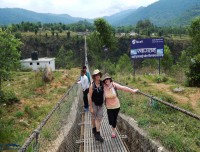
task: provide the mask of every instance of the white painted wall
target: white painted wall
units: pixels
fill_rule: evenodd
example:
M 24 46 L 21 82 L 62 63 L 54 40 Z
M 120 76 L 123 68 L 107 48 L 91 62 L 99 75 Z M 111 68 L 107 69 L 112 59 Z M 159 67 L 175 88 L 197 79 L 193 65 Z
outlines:
M 30 57 L 29 59 L 21 60 L 21 63 L 22 67 L 31 68 L 34 70 L 38 70 L 40 68 L 45 68 L 46 66 L 50 66 L 52 69 L 52 71 L 55 71 L 55 58 L 40 58 L 37 60 L 32 60 Z

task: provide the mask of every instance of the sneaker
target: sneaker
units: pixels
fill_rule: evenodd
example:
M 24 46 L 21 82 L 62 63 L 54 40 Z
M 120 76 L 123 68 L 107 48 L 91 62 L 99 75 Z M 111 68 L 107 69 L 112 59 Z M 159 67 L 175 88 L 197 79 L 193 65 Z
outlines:
M 98 131 L 95 135 L 95 139 L 98 141 L 103 142 L 104 140 L 101 136 L 99 132 Z
M 116 134 L 112 133 L 111 138 L 116 138 Z

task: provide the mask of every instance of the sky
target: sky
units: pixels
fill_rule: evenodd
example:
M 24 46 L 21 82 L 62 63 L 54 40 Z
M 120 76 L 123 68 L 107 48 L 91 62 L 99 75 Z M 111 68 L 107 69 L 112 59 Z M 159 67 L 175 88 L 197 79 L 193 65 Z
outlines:
M 0 0 L 0 8 L 21 8 L 41 13 L 46 13 L 63 14 L 67 14 L 74 17 L 90 18 L 94 18 L 99 17 L 108 16 L 113 14 L 124 10 L 137 8 L 141 6 L 147 6 L 159 0 Z

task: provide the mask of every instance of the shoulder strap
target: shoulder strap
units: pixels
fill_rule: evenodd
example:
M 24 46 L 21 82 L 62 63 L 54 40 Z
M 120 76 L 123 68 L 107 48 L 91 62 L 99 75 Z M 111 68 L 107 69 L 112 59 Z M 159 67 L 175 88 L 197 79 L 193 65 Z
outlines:
M 104 89 L 104 84 L 102 80 L 100 80 L 100 85 L 102 88 L 103 91 Z
M 94 92 L 95 88 L 95 84 L 93 80 L 92 85 L 92 89 Z
M 103 82 L 104 81 L 100 80 L 100 86 L 103 86 Z
M 115 90 L 117 97 L 118 95 L 118 93 L 116 85 L 115 86 L 112 82 L 112 84 Z
M 95 89 L 95 84 L 93 80 L 92 85 L 93 92 Z M 103 89 L 103 81 L 100 81 L 100 85 Z
M 113 88 L 116 89 L 116 86 L 112 83 Z

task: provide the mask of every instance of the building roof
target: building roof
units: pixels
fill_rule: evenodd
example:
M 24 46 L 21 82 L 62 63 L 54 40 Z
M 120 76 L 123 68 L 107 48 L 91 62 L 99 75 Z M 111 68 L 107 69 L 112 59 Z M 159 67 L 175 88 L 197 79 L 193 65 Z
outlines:
M 54 58 L 50 58 L 44 57 L 46 58 L 38 58 L 38 60 L 32 60 L 31 58 L 20 60 L 22 62 L 48 62 L 56 59 Z

